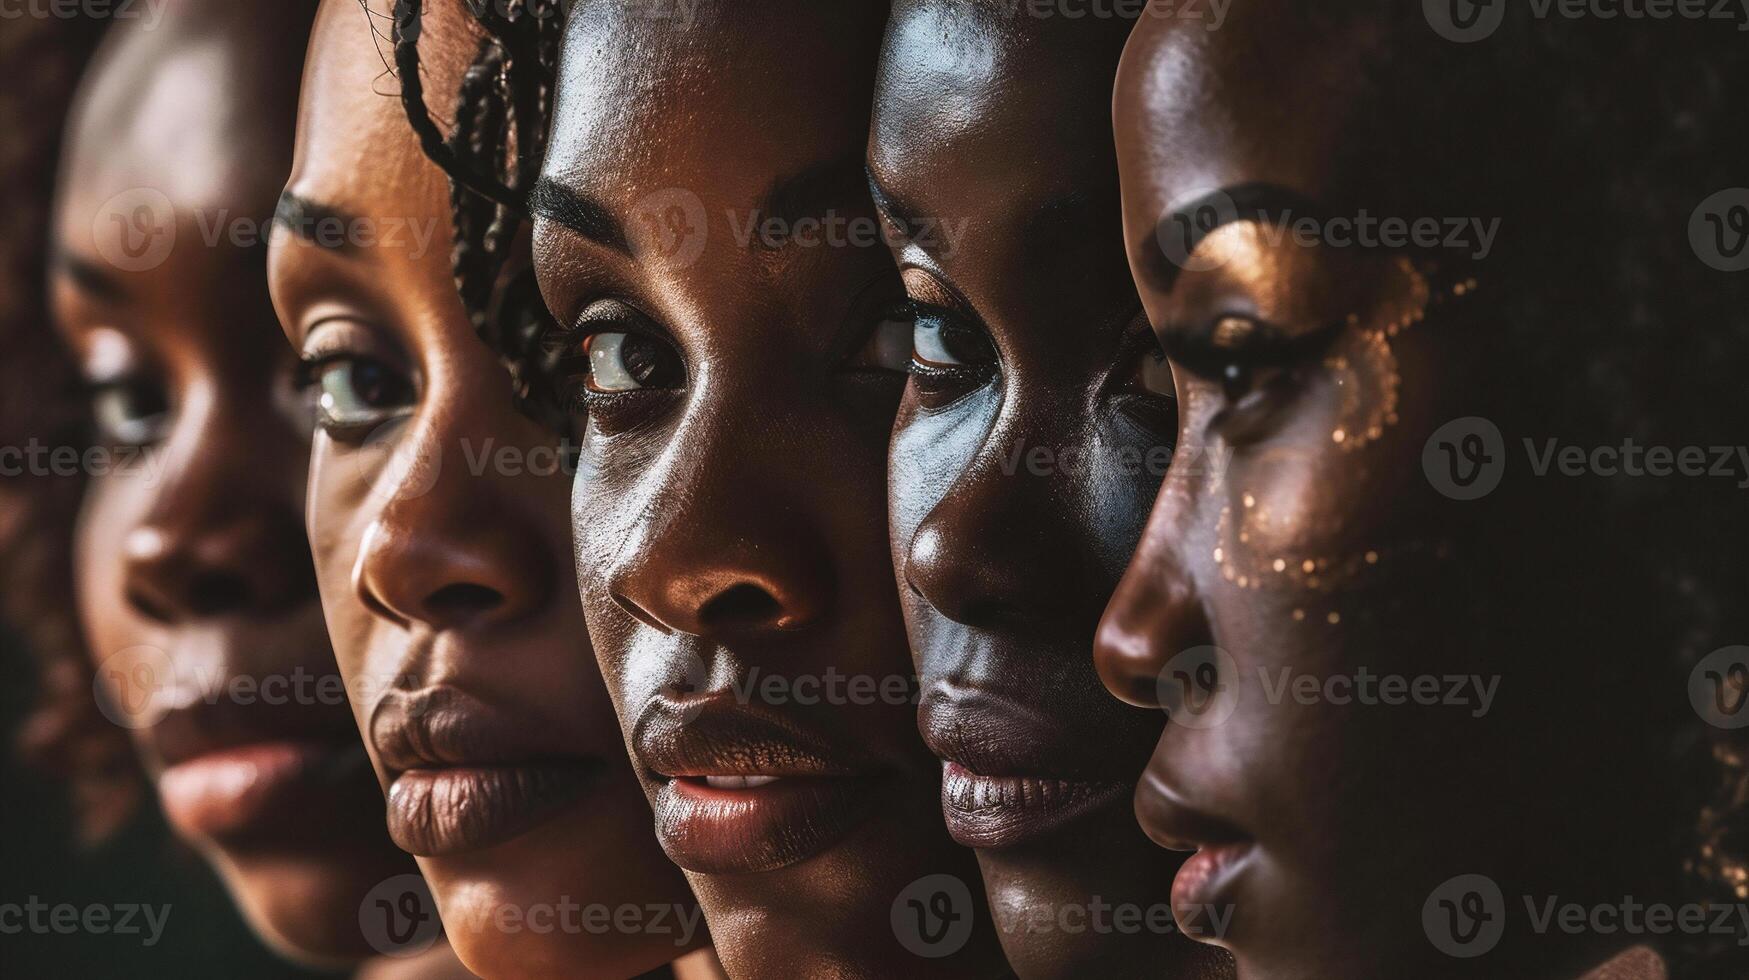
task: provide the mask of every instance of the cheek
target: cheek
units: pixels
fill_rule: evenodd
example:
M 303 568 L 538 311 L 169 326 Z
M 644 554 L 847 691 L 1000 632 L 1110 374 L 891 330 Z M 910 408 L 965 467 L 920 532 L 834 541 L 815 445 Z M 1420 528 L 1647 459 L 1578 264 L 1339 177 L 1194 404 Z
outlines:
M 1208 501 L 1218 551 L 1211 553 L 1227 584 L 1301 599 L 1294 618 L 1331 612 L 1338 593 L 1365 589 L 1393 565 L 1432 546 L 1405 517 L 1419 496 L 1412 482 L 1420 471 L 1420 446 L 1399 419 L 1405 382 L 1393 343 L 1380 331 L 1350 331 L 1306 381 L 1278 435 L 1264 443 L 1236 449 Z
M 151 490 L 140 476 L 123 473 L 91 479 L 75 530 L 74 568 L 78 606 L 90 656 L 100 662 L 107 653 L 144 641 L 145 633 L 141 625 L 128 611 L 124 543 L 151 502 Z
M 908 393 L 901 407 L 890 444 L 888 475 L 888 507 L 894 552 L 901 559 L 922 524 L 950 492 L 980 452 L 1002 455 L 1004 447 L 985 445 L 1000 406 L 1000 400 L 987 391 L 972 393 L 942 412 L 921 413 Z
M 615 560 L 637 547 L 638 532 L 645 526 L 653 508 L 660 506 L 656 497 L 661 478 L 660 468 L 666 464 L 662 447 L 632 435 L 605 437 L 596 434 L 592 424 L 584 436 L 569 501 L 570 531 L 579 590 L 585 601 L 609 603 L 607 577 Z
M 312 451 L 306 520 L 317 577 L 318 587 L 337 662 L 348 685 L 356 684 L 364 674 L 375 617 L 363 604 L 353 586 L 353 572 L 371 518 L 369 486 L 327 438 L 319 435 Z

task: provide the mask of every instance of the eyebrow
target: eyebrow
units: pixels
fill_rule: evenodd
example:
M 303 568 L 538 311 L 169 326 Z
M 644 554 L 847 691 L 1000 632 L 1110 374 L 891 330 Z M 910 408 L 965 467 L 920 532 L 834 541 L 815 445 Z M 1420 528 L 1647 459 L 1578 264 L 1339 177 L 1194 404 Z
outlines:
M 634 254 L 623 226 L 606 207 L 592 198 L 577 192 L 550 178 L 543 176 L 538 179 L 529 195 L 528 208 L 533 215 L 556 223 L 592 241 L 629 256 Z
M 79 290 L 104 303 L 118 304 L 129 298 L 130 292 L 122 282 L 96 263 L 58 248 L 55 254 L 54 267 L 69 278 Z
M 802 219 L 824 217 L 834 208 L 846 202 L 860 199 L 865 203 L 868 189 L 863 153 L 855 153 L 840 158 L 820 161 L 790 175 L 776 179 L 765 195 L 759 211 L 763 220 L 777 219 L 793 229 Z
M 273 216 L 273 225 L 287 230 L 302 242 L 339 253 L 355 252 L 355 246 L 345 230 L 354 226 L 360 219 L 354 215 L 332 206 L 309 200 L 287 190 L 281 194 Z M 322 228 L 336 228 L 342 230 L 336 235 L 324 234 Z
M 1265 183 L 1248 183 L 1228 186 L 1200 196 L 1175 208 L 1136 245 L 1136 254 L 1143 256 L 1142 269 L 1155 289 L 1163 293 L 1171 291 L 1183 269 L 1182 261 L 1192 254 L 1200 243 L 1221 227 L 1241 221 L 1277 223 L 1296 217 L 1325 218 L 1325 209 L 1303 195 L 1282 186 Z M 1161 243 L 1171 239 L 1181 255 L 1177 261 L 1168 256 Z

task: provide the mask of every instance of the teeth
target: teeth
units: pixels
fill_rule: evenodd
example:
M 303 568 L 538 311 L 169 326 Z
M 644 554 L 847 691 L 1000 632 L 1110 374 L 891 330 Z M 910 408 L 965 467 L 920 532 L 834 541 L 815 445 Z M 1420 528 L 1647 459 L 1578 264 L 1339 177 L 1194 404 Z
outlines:
M 777 781 L 779 777 L 771 776 L 705 776 L 705 784 L 711 788 L 728 789 L 749 789 L 764 786 Z

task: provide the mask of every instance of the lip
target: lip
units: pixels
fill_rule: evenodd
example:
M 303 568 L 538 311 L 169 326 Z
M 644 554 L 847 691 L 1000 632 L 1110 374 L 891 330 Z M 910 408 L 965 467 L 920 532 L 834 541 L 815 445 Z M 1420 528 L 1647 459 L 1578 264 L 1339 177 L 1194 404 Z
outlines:
M 1136 816 L 1145 832 L 1158 844 L 1170 850 L 1195 852 L 1180 868 L 1172 885 L 1171 902 L 1181 921 L 1197 921 L 1184 912 L 1231 906 L 1240 881 L 1256 852 L 1256 841 L 1237 825 L 1187 804 L 1150 770 L 1138 784 L 1135 797 Z
M 769 709 L 737 702 L 730 690 L 681 695 L 657 694 L 646 706 L 634 726 L 632 742 L 637 761 L 659 782 L 652 799 L 657 837 L 671 860 L 689 871 L 711 874 L 731 874 L 773 870 L 806 860 L 834 845 L 873 813 L 886 777 L 857 751 L 845 748 Z M 777 777 L 760 785 L 720 785 L 737 777 Z
M 323 838 L 338 826 L 356 826 L 355 820 L 378 809 L 380 800 L 358 732 L 345 705 L 297 703 L 291 699 L 245 703 L 227 699 L 196 699 L 161 716 L 144 735 L 158 767 L 156 789 L 168 820 L 182 835 L 241 846 L 257 843 L 280 845 Z
M 951 836 L 960 845 L 983 849 L 999 849 L 1026 844 L 1061 830 L 1085 816 L 1121 803 L 1131 792 L 1131 781 L 1115 774 L 1092 771 L 1089 766 L 1107 754 L 1046 717 L 1000 694 L 939 681 L 925 691 L 919 710 L 919 728 L 929 749 L 943 761 L 941 796 L 943 814 Z
M 189 756 L 161 770 L 156 787 L 168 821 L 184 835 L 234 843 L 273 837 L 307 824 L 310 809 L 332 812 L 337 801 L 356 794 L 347 790 L 367 785 L 368 764 L 362 743 L 280 739 L 239 744 Z
M 387 817 L 390 836 L 400 848 L 418 856 L 437 857 L 483 850 L 514 839 L 568 810 L 585 796 L 606 765 L 599 759 L 556 751 L 525 723 L 455 687 L 439 686 L 414 692 L 390 691 L 371 714 L 370 736 L 389 778 Z

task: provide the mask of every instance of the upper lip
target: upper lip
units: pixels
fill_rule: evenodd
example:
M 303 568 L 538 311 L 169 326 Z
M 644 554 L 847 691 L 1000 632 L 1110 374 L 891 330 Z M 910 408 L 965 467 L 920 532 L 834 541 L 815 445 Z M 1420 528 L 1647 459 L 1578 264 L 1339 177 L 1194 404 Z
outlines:
M 351 743 L 357 738 L 347 713 L 285 703 L 279 706 L 223 700 L 203 701 L 167 712 L 153 723 L 149 733 L 153 752 L 166 768 L 210 754 L 251 744 L 281 741 Z
M 919 729 L 932 753 L 982 777 L 1039 777 L 1069 781 L 1126 782 L 1134 776 L 1102 767 L 1112 754 L 1037 711 L 1007 696 L 946 681 L 936 681 L 925 688 L 919 708 Z
M 547 743 L 526 719 L 519 719 L 463 690 L 445 684 L 413 691 L 390 691 L 372 712 L 368 728 L 371 741 L 385 769 L 397 774 L 408 770 L 503 765 L 576 757 L 578 753 L 561 750 Z
M 1246 842 L 1253 838 L 1234 822 L 1188 804 L 1181 795 L 1150 770 L 1143 777 L 1137 789 L 1137 812 L 1144 830 L 1154 842 L 1169 850 L 1188 851 Z
M 720 775 L 841 776 L 870 768 L 868 762 L 858 753 L 798 724 L 788 717 L 758 705 L 739 703 L 730 689 L 680 695 L 659 692 L 646 705 L 635 724 L 632 739 L 635 754 L 643 767 L 664 777 L 695 777 Z

